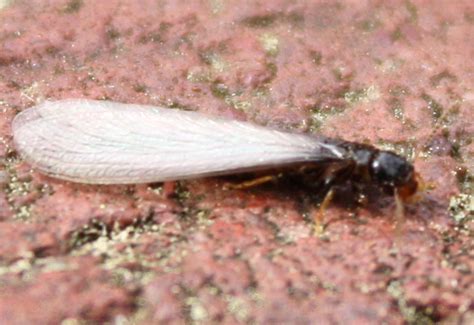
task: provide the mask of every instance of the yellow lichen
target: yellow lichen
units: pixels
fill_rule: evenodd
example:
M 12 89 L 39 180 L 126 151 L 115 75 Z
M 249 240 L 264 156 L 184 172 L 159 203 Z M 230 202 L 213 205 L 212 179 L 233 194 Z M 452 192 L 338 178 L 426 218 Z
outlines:
M 269 33 L 265 33 L 261 35 L 259 39 L 261 44 L 265 51 L 269 56 L 276 56 L 279 52 L 280 42 L 277 36 L 273 34 Z

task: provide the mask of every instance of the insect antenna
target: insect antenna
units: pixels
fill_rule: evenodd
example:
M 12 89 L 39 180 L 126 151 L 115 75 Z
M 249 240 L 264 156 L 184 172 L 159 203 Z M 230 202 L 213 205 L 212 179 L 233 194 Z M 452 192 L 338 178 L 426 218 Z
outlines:
M 395 213 L 396 219 L 396 242 L 397 246 L 400 246 L 400 239 L 402 234 L 403 226 L 405 222 L 405 215 L 404 202 L 397 189 L 395 189 L 394 194 L 395 201 L 396 207 Z

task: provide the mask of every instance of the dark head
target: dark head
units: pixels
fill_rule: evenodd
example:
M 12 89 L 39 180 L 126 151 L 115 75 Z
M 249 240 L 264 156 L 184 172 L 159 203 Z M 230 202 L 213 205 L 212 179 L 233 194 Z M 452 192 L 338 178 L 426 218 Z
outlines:
M 394 153 L 386 151 L 378 151 L 372 158 L 370 163 L 369 172 L 372 180 L 381 185 L 385 189 L 392 192 L 396 189 L 400 198 L 405 199 L 414 195 L 418 188 L 417 176 L 414 170 L 413 165 L 404 158 Z

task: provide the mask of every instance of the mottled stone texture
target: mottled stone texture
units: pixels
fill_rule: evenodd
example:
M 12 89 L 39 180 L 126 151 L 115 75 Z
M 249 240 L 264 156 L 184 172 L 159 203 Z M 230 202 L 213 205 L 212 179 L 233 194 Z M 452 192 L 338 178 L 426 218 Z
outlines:
M 140 324 L 156 323 L 369 324 L 440 321 L 451 324 L 474 323 L 473 197 L 472 191 L 474 112 L 474 1 L 391 1 L 286 1 L 68 0 L 16 0 L 0 10 L 0 189 L 0 324 L 56 324 L 62 321 L 128 321 Z M 341 194 L 326 212 L 327 229 L 322 236 L 313 235 L 309 204 L 302 204 L 305 193 L 270 185 L 250 190 L 223 190 L 223 180 L 214 179 L 134 186 L 83 186 L 41 176 L 18 158 L 12 146 L 10 124 L 16 113 L 43 100 L 80 97 L 159 105 L 248 120 L 273 127 L 335 136 L 393 149 L 414 159 L 419 174 L 431 185 L 418 201 L 406 207 L 406 220 L 397 236 L 393 198 L 372 192 L 367 205 L 355 207 L 348 194 Z

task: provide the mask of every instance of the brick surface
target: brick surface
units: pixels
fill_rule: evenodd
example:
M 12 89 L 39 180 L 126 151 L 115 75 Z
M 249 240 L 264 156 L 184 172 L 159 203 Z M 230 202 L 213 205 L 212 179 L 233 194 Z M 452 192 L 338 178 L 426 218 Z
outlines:
M 473 317 L 474 299 L 473 218 L 468 202 L 472 197 L 474 94 L 474 6 L 472 1 L 270 1 L 103 1 L 15 1 L 0 10 L 0 159 L 3 176 L 0 197 L 0 320 L 1 324 L 54 323 L 72 319 L 99 322 L 126 319 L 138 323 L 219 323 L 298 324 L 321 323 L 368 324 L 441 321 L 468 324 Z M 355 208 L 350 191 L 342 191 L 326 212 L 327 229 L 322 236 L 314 236 L 310 214 L 315 211 L 303 200 L 307 192 L 271 185 L 249 190 L 224 190 L 224 180 L 213 179 L 131 186 L 84 186 L 56 180 L 37 173 L 17 157 L 11 143 L 10 123 L 16 113 L 45 99 L 61 99 L 76 97 L 103 99 L 187 109 L 300 132 L 319 133 L 393 149 L 411 158 L 424 180 L 435 186 L 406 208 L 406 221 L 397 235 L 393 199 L 373 190 L 367 205 Z

